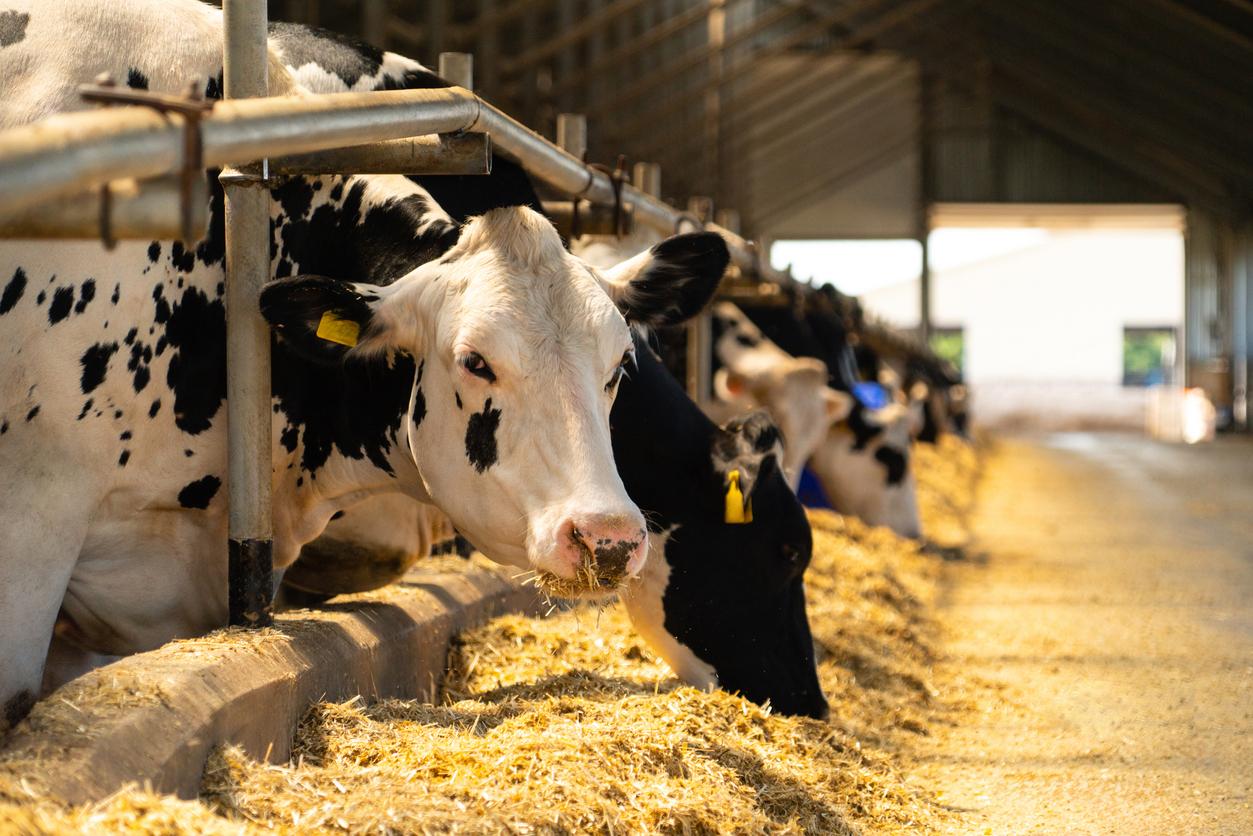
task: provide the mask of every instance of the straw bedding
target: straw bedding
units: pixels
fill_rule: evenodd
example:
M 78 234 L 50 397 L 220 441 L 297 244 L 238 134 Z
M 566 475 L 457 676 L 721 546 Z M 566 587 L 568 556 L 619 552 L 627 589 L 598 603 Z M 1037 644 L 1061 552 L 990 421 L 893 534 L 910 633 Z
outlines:
M 20 807 L 0 805 L 0 832 L 256 833 L 285 832 L 513 833 L 756 832 L 795 833 L 926 832 L 948 815 L 939 803 L 912 787 L 906 777 L 911 742 L 942 714 L 940 685 L 932 681 L 929 609 L 940 566 L 934 556 L 888 532 L 825 512 L 812 513 L 815 558 L 806 578 L 810 616 L 832 717 L 826 722 L 779 716 L 728 693 L 705 693 L 679 684 L 633 633 L 620 606 L 574 608 L 545 619 L 504 616 L 462 637 L 453 651 L 442 705 L 400 701 L 317 705 L 303 720 L 290 764 L 262 764 L 233 749 L 218 750 L 208 765 L 199 802 L 187 802 L 130 788 L 95 805 L 67 810 L 34 799 Z M 920 502 L 927 527 L 960 534 L 974 482 L 975 455 L 957 441 L 917 456 Z

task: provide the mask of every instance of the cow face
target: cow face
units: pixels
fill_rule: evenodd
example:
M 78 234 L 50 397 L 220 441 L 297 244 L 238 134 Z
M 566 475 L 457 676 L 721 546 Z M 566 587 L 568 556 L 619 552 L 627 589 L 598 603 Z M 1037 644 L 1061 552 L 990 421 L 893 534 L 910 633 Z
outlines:
M 497 209 L 466 224 L 457 243 L 441 257 L 384 286 L 304 276 L 273 282 L 262 295 L 263 311 L 285 342 L 308 359 L 324 363 L 396 353 L 412 356 L 416 369 L 405 428 L 416 477 L 401 488 L 444 509 L 458 529 L 494 560 L 536 570 L 540 585 L 557 595 L 604 593 L 641 568 L 647 551 L 643 517 L 626 494 L 613 463 L 607 419 L 620 379 L 632 363 L 633 350 L 627 321 L 655 322 L 688 315 L 705 303 L 725 268 L 728 251 L 717 236 L 678 236 L 602 278 L 564 250 L 554 228 L 529 208 Z
M 782 461 L 785 477 L 794 491 L 798 487 L 802 467 L 823 441 L 832 425 L 847 418 L 853 404 L 852 397 L 827 386 L 829 374 L 826 364 L 815 358 L 791 356 L 771 341 L 734 305 L 726 302 L 714 306 L 713 315 L 716 337 L 713 351 L 724 365 L 714 374 L 714 389 L 718 398 L 731 404 L 765 408 L 784 434 L 784 452 Z
M 885 526 L 904 537 L 916 538 L 922 535 L 916 496 L 916 485 L 909 461 L 912 422 L 908 409 L 898 404 L 892 404 L 874 412 L 858 405 L 849 416 L 849 420 L 833 428 L 811 459 L 810 465 L 837 511 L 858 517 L 868 524 Z
M 734 421 L 714 433 L 710 453 L 712 478 L 704 490 L 716 500 L 706 513 L 652 536 L 660 552 L 640 578 L 621 593 L 635 626 L 682 679 L 697 686 L 723 688 L 784 713 L 824 718 L 829 710 L 817 678 L 812 638 L 805 609 L 803 574 L 811 558 L 812 538 L 807 518 L 777 466 L 782 452 L 778 433 L 763 412 Z M 728 479 L 734 471 L 752 521 L 728 523 L 724 514 Z

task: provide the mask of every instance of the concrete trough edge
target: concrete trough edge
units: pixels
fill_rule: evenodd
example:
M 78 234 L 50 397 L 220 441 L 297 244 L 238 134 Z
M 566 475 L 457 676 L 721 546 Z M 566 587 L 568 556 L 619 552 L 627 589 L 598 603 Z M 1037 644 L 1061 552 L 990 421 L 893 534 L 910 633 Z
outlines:
M 416 571 L 385 591 L 335 600 L 321 608 L 278 614 L 273 628 L 259 631 L 223 630 L 201 638 L 178 641 L 92 671 L 51 694 L 0 742 L 0 796 L 20 803 L 27 792 L 72 805 L 98 801 L 128 784 L 149 785 L 156 791 L 191 798 L 198 796 L 205 762 L 214 747 L 227 743 L 239 745 L 252 757 L 278 763 L 288 759 L 296 727 L 310 706 L 320 701 L 342 701 L 360 695 L 370 701 L 389 697 L 434 699 L 442 679 L 452 638 L 504 612 L 539 611 L 537 592 L 509 580 L 508 570 L 467 565 L 463 572 Z

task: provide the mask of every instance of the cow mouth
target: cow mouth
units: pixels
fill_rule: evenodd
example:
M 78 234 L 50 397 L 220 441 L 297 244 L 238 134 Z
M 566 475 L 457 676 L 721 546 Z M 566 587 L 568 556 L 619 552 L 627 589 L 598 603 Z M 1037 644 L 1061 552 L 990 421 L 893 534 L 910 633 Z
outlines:
M 574 576 L 569 578 L 559 576 L 547 570 L 540 570 L 535 577 L 536 586 L 547 596 L 565 598 L 595 598 L 607 596 L 615 592 L 627 577 L 627 565 L 639 543 L 630 541 L 606 542 L 597 545 L 594 552 L 575 536 L 572 540 L 579 550 L 580 560 Z

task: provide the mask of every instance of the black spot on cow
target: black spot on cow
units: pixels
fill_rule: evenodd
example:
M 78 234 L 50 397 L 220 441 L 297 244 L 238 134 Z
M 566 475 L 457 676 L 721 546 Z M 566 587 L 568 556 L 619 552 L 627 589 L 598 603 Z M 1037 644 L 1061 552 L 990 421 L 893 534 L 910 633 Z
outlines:
M 304 483 L 303 476 L 298 476 L 295 484 L 297 488 L 302 487 Z
M 84 394 L 88 394 L 97 388 L 105 379 L 109 361 L 119 347 L 116 342 L 94 344 L 85 351 L 80 360 L 82 368 L 81 381 L 81 389 Z
M 153 356 L 152 349 L 137 340 L 131 347 L 130 358 L 126 367 L 132 372 L 134 392 L 138 393 L 144 389 L 150 380 L 149 364 Z
M 22 297 L 27 283 L 27 275 L 19 266 L 0 296 L 0 315 L 7 314 Z
M 454 391 L 455 400 L 455 404 L 458 410 L 463 409 L 463 403 L 458 391 Z
M 2 421 L 4 422 L 0 422 L 0 435 L 6 434 L 9 428 L 9 424 L 7 420 Z
M 124 338 L 125 344 L 132 345 L 135 341 L 138 335 L 138 329 L 133 327 L 127 332 Z
M 159 241 L 152 241 L 147 250 L 147 256 L 151 262 L 155 263 L 160 259 L 161 251 L 161 245 Z
M 79 421 L 83 420 L 91 409 L 94 403 L 94 399 L 88 398 L 84 403 L 82 408 L 77 417 Z
M 161 407 L 161 401 L 158 399 L 153 401 L 149 409 L 148 414 L 150 418 L 155 418 L 159 411 Z
M 225 355 L 225 317 L 223 304 L 219 301 L 211 301 L 196 288 L 187 288 L 173 309 L 165 328 L 165 336 L 173 352 L 167 372 L 166 382 L 174 394 L 174 413 L 177 427 L 194 435 L 208 429 L 226 396 Z
M 295 451 L 298 443 L 299 431 L 297 427 L 289 425 L 282 430 L 280 437 L 280 442 L 289 453 Z
M 164 296 L 164 288 L 162 284 L 156 284 L 153 289 L 154 311 L 154 319 L 157 324 L 164 324 L 169 320 L 171 313 L 170 305 Z
M 74 299 L 74 290 L 73 286 L 57 288 L 48 309 L 49 324 L 57 324 L 68 316 L 73 305 Z
M 5 702 L 3 710 L 3 719 L 5 724 L 10 727 L 14 726 L 29 714 L 36 701 L 34 694 L 28 690 L 23 690 L 13 695 Z M 13 13 L 2 13 L 0 19 L 3 19 L 3 15 Z
M 129 450 L 124 449 L 121 453 L 119 457 L 118 462 L 119 467 L 125 467 L 129 460 L 131 454 Z
M 36 298 L 36 304 L 41 305 L 45 302 L 46 298 L 46 291 L 41 289 Z
M 337 180 L 328 195 L 331 201 L 338 203 L 343 198 L 344 184 L 343 180 Z
M 848 417 L 847 424 L 854 434 L 854 444 L 852 448 L 855 451 L 860 451 L 865 449 L 871 440 L 883 433 L 884 428 L 880 425 L 867 421 L 868 410 L 857 401 Z
M 183 453 L 185 457 L 189 458 L 194 455 L 194 451 L 190 449 L 184 449 Z
M 755 336 L 741 332 L 735 332 L 734 339 L 739 345 L 750 348 L 757 347 L 761 342 Z
M 94 299 L 96 286 L 94 279 L 89 278 L 84 281 L 80 290 L 80 298 L 74 308 L 75 314 L 82 314 L 90 302 Z
M 205 236 L 197 245 L 195 253 L 197 259 L 206 266 L 211 266 L 225 263 L 224 194 L 218 178 L 220 169 L 210 169 L 205 173 L 208 179 L 209 209 L 209 224 Z
M 498 454 L 496 436 L 500 421 L 501 410 L 491 408 L 491 399 L 488 398 L 481 413 L 474 413 L 470 416 L 465 437 L 466 456 L 478 472 L 482 473 L 497 461 Z
M 419 364 L 416 375 L 414 390 L 412 414 L 412 423 L 415 430 L 420 426 L 426 414 L 426 401 L 421 386 L 424 367 L 424 358 Z
M 119 439 L 123 441 L 130 440 L 132 437 L 132 432 L 128 430 L 127 431 L 123 431 L 119 437 Z
M 149 90 L 149 82 L 146 76 L 136 68 L 132 67 L 128 69 L 127 78 L 127 86 L 132 89 L 145 90 Z
M 116 420 L 122 418 L 124 413 L 121 409 L 115 409 L 113 413 L 113 418 Z
M 217 77 L 208 79 L 206 83 L 204 94 L 204 98 L 210 100 L 219 100 L 223 98 L 223 75 L 220 71 Z
M 273 198 L 280 204 L 284 213 L 292 219 L 304 218 L 308 213 L 313 199 L 313 191 L 307 178 L 298 177 L 288 179 L 285 183 L 272 191 Z
M 120 299 L 120 283 L 117 283 L 113 292 L 110 300 L 112 305 L 116 305 Z
M 39 413 L 41 409 L 41 405 L 36 405 L 31 409 L 29 410 L 25 417 L 25 421 L 28 423 L 32 421 Z
M 206 476 L 187 485 L 178 493 L 178 500 L 181 507 L 192 509 L 206 509 L 221 486 L 221 481 L 218 477 L 211 475 Z
M 330 519 L 333 521 L 343 518 L 345 516 L 345 512 L 342 509 L 333 513 Z
M 195 253 L 186 249 L 180 241 L 174 241 L 171 247 L 171 262 L 174 267 L 181 272 L 186 273 L 190 273 L 195 265 Z
M 892 485 L 897 485 L 901 483 L 905 476 L 907 468 L 907 460 L 905 455 L 899 450 L 886 446 L 881 446 L 875 451 L 874 458 L 885 467 L 887 474 L 887 484 Z
M 30 17 L 28 13 L 7 10 L 0 13 L 0 48 L 9 46 L 22 41 L 25 37 L 26 30 Z

